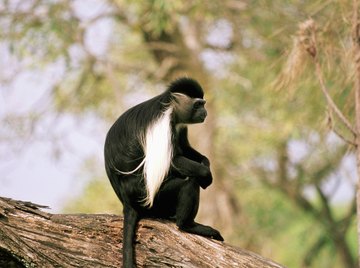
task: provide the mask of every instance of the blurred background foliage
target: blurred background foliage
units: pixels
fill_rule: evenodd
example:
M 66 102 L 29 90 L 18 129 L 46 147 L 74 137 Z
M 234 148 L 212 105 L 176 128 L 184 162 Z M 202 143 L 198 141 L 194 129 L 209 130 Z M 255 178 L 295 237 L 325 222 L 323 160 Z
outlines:
M 206 92 L 209 117 L 205 125 L 191 127 L 192 143 L 210 158 L 216 181 L 210 189 L 203 192 L 199 220 L 221 229 L 229 243 L 254 251 L 289 267 L 356 267 L 355 188 L 356 177 L 353 151 L 342 139 L 351 139 L 351 135 L 330 113 L 320 89 L 311 60 L 295 45 L 299 24 L 311 17 L 316 23 L 319 47 L 318 54 L 330 94 L 347 117 L 353 122 L 354 112 L 352 82 L 354 74 L 351 55 L 351 1 L 343 0 L 323 1 L 261 1 L 234 0 L 214 1 L 166 0 L 132 1 L 127 0 L 91 1 L 46 0 L 10 1 L 2 0 L 0 4 L 0 30 L 1 48 L 12 60 L 12 66 L 1 65 L 8 71 L 0 76 L 3 92 L 22 70 L 31 71 L 33 75 L 42 75 L 47 68 L 55 68 L 57 75 L 53 77 L 52 85 L 41 105 L 21 116 L 7 115 L 1 117 L 3 128 L 0 143 L 9 144 L 9 139 L 16 140 L 31 136 L 36 139 L 35 127 L 47 113 L 77 118 L 92 117 L 100 125 L 104 135 L 111 124 L 125 109 L 163 90 L 168 82 L 181 75 L 188 75 L 200 81 Z M 79 196 L 69 196 L 63 212 L 121 213 L 121 206 L 108 182 L 101 162 L 88 158 L 79 169 L 79 176 L 91 178 Z M 108 33 L 104 44 L 98 36 Z

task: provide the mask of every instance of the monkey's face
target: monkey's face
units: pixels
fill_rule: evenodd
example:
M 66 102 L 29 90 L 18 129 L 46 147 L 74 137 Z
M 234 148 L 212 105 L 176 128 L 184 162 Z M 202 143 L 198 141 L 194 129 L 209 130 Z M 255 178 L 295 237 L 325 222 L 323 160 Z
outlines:
M 173 112 L 176 123 L 191 124 L 200 123 L 204 122 L 207 115 L 207 110 L 206 112 L 205 106 L 206 100 L 199 98 L 192 98 L 185 95 L 176 93 L 175 96 L 174 106 Z
M 205 105 L 206 101 L 202 99 L 194 99 L 192 107 L 192 112 L 191 119 L 189 123 L 203 123 L 207 115 L 207 110 L 206 112 Z

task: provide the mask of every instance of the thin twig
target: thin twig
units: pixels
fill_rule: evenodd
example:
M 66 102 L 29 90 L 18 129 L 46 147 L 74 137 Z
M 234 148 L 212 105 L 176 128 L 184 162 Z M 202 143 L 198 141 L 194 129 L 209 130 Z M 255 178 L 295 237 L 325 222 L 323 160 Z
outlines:
M 329 109 L 328 113 L 328 117 L 329 127 L 336 135 L 346 143 L 352 146 L 356 147 L 357 145 L 355 141 L 352 141 L 347 138 L 343 135 L 336 129 L 334 121 L 332 117 L 331 110 Z
M 318 58 L 318 50 L 316 36 L 316 27 L 315 23 L 311 18 L 300 25 L 298 35 L 299 40 L 305 51 L 310 55 L 314 62 L 315 66 L 316 76 L 320 84 L 321 91 L 322 91 L 326 99 L 326 101 L 330 108 L 345 126 L 349 130 L 350 130 L 354 137 L 357 137 L 357 132 L 356 130 L 341 111 L 331 97 L 327 88 L 324 81 L 321 65 Z
M 340 110 L 331 97 L 326 86 L 323 78 L 321 66 L 318 60 L 317 61 L 317 57 L 313 57 L 315 63 L 316 75 L 319 81 L 320 85 L 320 87 L 324 95 L 329 106 L 334 112 L 336 115 L 346 127 L 348 129 L 349 129 L 354 136 L 354 137 L 358 136 L 356 131 L 351 124 Z

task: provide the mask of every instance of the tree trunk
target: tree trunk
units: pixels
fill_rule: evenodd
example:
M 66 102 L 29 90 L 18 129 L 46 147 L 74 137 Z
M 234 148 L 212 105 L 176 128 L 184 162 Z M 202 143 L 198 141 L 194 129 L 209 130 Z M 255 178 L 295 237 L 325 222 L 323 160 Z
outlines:
M 355 113 L 356 123 L 355 121 L 356 127 L 356 146 L 357 168 L 358 179 L 357 192 L 357 220 L 358 242 L 358 252 L 359 264 L 360 262 L 360 134 L 360 75 L 360 25 L 359 21 L 358 12 L 359 5 L 357 0 L 354 0 L 353 5 L 353 20 L 352 24 L 353 28 L 352 35 L 353 33 L 353 50 L 355 62 L 355 79 L 354 83 L 355 99 Z
M 123 221 L 121 217 L 113 215 L 67 214 L 50 214 L 39 209 L 44 207 L 29 202 L 17 201 L 0 197 L 0 267 L 121 267 L 122 227 Z M 166 221 L 145 219 L 140 221 L 137 231 L 136 240 L 137 267 L 274 267 L 282 267 L 282 266 L 253 253 L 213 240 L 179 231 L 174 224 Z

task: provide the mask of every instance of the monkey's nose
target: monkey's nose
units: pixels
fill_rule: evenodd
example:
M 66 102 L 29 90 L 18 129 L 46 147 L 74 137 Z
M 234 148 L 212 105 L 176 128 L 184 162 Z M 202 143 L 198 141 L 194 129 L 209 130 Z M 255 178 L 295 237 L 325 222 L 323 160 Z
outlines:
M 202 116 L 202 121 L 204 121 L 205 120 L 207 116 L 207 112 L 205 110 Z

